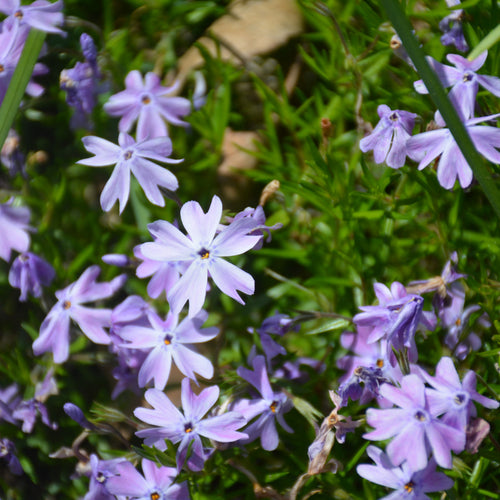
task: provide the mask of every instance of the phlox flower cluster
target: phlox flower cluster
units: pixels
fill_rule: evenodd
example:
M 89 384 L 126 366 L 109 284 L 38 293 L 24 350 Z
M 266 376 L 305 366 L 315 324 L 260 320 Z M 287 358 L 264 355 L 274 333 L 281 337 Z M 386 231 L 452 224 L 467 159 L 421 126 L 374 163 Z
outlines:
M 377 107 L 380 120 L 371 133 L 360 141 L 360 149 L 364 152 L 373 151 L 375 163 L 385 162 L 389 167 L 397 169 L 405 166 L 406 156 L 418 163 L 418 169 L 422 170 L 437 159 L 437 180 L 446 189 L 453 189 L 457 179 L 462 188 L 468 188 L 473 182 L 473 172 L 438 110 L 435 114 L 435 122 L 430 130 L 411 136 L 417 115 L 407 111 L 390 109 L 386 104 Z M 500 98 L 500 78 L 477 73 L 485 62 L 489 52 L 485 51 L 472 61 L 457 54 L 448 54 L 447 59 L 454 66 L 448 66 L 428 57 L 428 62 L 445 88 L 451 87 L 448 97 L 462 120 L 475 147 L 490 162 L 500 164 L 500 130 L 495 126 L 479 124 L 486 122 L 492 122 L 499 114 L 475 118 L 476 100 L 479 87 L 483 87 L 495 96 Z M 467 46 L 461 27 L 462 10 L 456 9 L 441 22 L 440 26 L 444 33 L 442 40 L 444 45 L 456 45 L 459 50 L 466 50 Z M 414 84 L 415 90 L 421 94 L 427 94 L 428 90 L 422 80 L 417 80 Z M 461 2 L 455 0 L 450 0 L 450 6 L 454 7 Z

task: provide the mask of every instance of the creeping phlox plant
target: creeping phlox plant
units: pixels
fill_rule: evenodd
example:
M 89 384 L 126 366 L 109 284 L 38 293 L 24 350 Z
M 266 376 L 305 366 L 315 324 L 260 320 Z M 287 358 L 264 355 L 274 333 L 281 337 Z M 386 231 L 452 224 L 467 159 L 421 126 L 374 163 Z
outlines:
M 0 181 L 0 289 L 2 304 L 0 356 L 0 496 L 4 499 L 29 498 L 101 500 L 239 498 L 349 498 L 360 499 L 499 498 L 498 386 L 498 296 L 500 245 L 494 213 L 500 202 L 490 191 L 491 209 L 474 179 L 475 170 L 442 109 L 428 109 L 427 93 L 434 99 L 435 81 L 419 74 L 402 41 L 426 29 L 419 50 L 426 58 L 478 153 L 494 164 L 500 164 L 500 130 L 497 125 L 500 78 L 486 74 L 499 68 L 498 26 L 491 31 L 479 12 L 499 10 L 487 2 L 420 4 L 414 14 L 424 25 L 395 34 L 371 2 L 290 3 L 298 16 L 298 40 L 285 42 L 298 53 L 294 62 L 278 61 L 279 92 L 272 89 L 252 50 L 213 27 L 214 54 L 203 39 L 196 45 L 205 63 L 191 91 L 191 73 L 172 74 L 192 58 L 193 42 L 215 20 L 224 16 L 243 23 L 237 37 L 256 30 L 253 22 L 224 3 L 162 1 L 137 7 L 135 1 L 104 2 L 104 27 L 83 1 L 63 2 L 0 0 L 0 106 L 2 147 Z M 231 99 L 251 82 L 253 91 L 237 107 Z M 447 52 L 448 65 L 436 60 L 449 50 L 469 51 L 468 57 Z M 488 182 L 498 186 L 498 166 L 492 165 Z M 366 120 L 375 108 L 380 119 L 374 128 Z M 398 1 L 381 2 L 404 17 Z M 262 108 L 258 117 L 249 111 L 252 99 Z M 239 60 L 222 60 L 222 47 Z M 239 153 L 253 160 L 241 168 Z M 396 76 L 387 81 L 385 67 Z

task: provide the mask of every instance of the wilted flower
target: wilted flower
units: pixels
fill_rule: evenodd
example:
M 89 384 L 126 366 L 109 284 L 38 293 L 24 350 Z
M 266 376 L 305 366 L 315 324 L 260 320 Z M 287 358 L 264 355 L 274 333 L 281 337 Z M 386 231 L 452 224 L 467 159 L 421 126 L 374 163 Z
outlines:
M 161 86 L 159 77 L 152 72 L 146 73 L 144 81 L 139 71 L 133 70 L 126 76 L 125 83 L 126 89 L 112 96 L 104 106 L 105 111 L 112 116 L 117 116 L 121 117 L 119 124 L 119 132 L 129 132 L 137 119 L 137 137 L 138 141 L 168 136 L 165 120 L 174 125 L 187 125 L 181 118 L 189 114 L 191 107 L 190 101 L 181 97 L 170 97 L 166 95 L 177 90 L 178 84 L 168 87 Z
M 94 136 L 86 136 L 82 140 L 85 147 L 94 157 L 81 160 L 76 163 L 94 167 L 115 165 L 112 175 L 106 184 L 101 194 L 101 206 L 104 211 L 109 211 L 118 199 L 120 214 L 127 204 L 130 190 L 130 174 L 133 173 L 150 202 L 159 206 L 165 206 L 165 201 L 161 192 L 160 186 L 174 192 L 178 187 L 177 177 L 168 170 L 149 160 L 154 160 L 166 163 L 178 163 L 183 160 L 175 160 L 167 157 L 172 153 L 172 143 L 168 137 L 163 137 L 137 142 L 129 135 L 122 132 L 119 136 L 119 146 L 104 139 Z
M 14 443 L 10 440 L 6 438 L 0 438 L 0 459 L 2 459 L 6 462 L 10 472 L 16 475 L 22 475 L 23 471 L 22 467 L 16 455 L 16 449 Z
M 247 234 L 255 227 L 253 221 L 244 218 L 234 222 L 215 235 L 222 215 L 222 203 L 219 197 L 214 196 L 208 212 L 204 213 L 200 205 L 194 201 L 187 202 L 182 206 L 180 214 L 182 222 L 188 233 L 188 237 L 184 235 L 171 223 L 159 220 L 147 226 L 155 241 L 141 244 L 140 251 L 147 258 L 164 262 L 177 262 L 185 264 L 186 268 L 181 277 L 169 291 L 167 297 L 173 312 L 179 313 L 186 302 L 189 301 L 189 316 L 193 316 L 202 308 L 206 294 L 208 276 L 210 275 L 221 291 L 243 304 L 243 300 L 239 297 L 238 290 L 248 294 L 254 294 L 254 281 L 252 276 L 222 258 L 241 254 L 252 248 L 262 237 Z
M 168 439 L 175 444 L 180 442 L 176 455 L 178 471 L 182 468 L 186 461 L 188 449 L 191 445 L 191 455 L 187 461 L 188 467 L 192 470 L 198 471 L 203 469 L 205 460 L 210 456 L 210 450 L 204 449 L 201 436 L 223 443 L 235 441 L 246 438 L 248 434 L 236 431 L 246 424 L 246 419 L 239 413 L 231 411 L 213 417 L 203 418 L 219 398 L 219 390 L 217 386 L 207 387 L 197 395 L 192 392 L 189 378 L 185 378 L 182 382 L 181 398 L 184 414 L 178 410 L 164 393 L 156 389 L 150 389 L 145 392 L 145 399 L 154 409 L 140 408 L 135 409 L 134 414 L 137 418 L 149 424 L 157 426 L 157 428 L 140 430 L 135 434 L 139 437 L 144 438 L 147 446 L 155 446 L 161 449 L 165 449 L 164 439 Z
M 387 105 L 380 105 L 377 110 L 380 120 L 374 130 L 360 141 L 360 148 L 362 152 L 367 152 L 373 150 L 375 163 L 381 163 L 385 161 L 388 166 L 392 168 L 400 168 L 405 164 L 406 156 L 406 143 L 411 135 L 417 115 L 406 111 L 396 110 L 392 111 Z
M 20 137 L 14 129 L 10 129 L 7 137 L 1 149 L 0 160 L 3 165 L 8 169 L 9 175 L 14 176 L 20 173 L 24 176 L 26 176 L 26 159 L 24 154 L 20 148 Z

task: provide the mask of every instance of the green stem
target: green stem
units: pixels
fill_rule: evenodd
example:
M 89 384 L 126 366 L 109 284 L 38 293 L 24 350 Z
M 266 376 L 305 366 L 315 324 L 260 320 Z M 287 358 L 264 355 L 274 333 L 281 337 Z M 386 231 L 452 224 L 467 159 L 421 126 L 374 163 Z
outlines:
M 404 47 L 412 61 L 436 105 L 461 151 L 497 215 L 500 219 L 500 192 L 492 180 L 490 173 L 482 157 L 476 150 L 465 127 L 447 96 L 444 89 L 436 75 L 429 65 L 421 48 L 418 41 L 413 33 L 413 29 L 404 12 L 398 0 L 380 0 L 386 13 L 402 42 Z

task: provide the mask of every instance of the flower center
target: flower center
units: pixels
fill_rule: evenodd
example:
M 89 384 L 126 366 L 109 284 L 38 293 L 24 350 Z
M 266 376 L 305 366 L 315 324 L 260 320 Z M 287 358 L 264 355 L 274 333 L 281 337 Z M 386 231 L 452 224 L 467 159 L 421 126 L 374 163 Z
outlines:
M 106 477 L 105 476 L 102 472 L 98 472 L 96 476 L 96 480 L 100 483 L 104 483 L 106 481 Z
M 414 418 L 420 422 L 426 422 L 428 419 L 427 414 L 424 412 L 420 410 L 417 410 L 414 414 Z
M 185 433 L 189 433 L 193 431 L 193 426 L 191 422 L 189 422 L 184 425 L 184 431 Z
M 4 457 L 4 456 L 8 455 L 8 451 L 7 446 L 6 446 L 2 443 L 0 443 L 0 457 Z
M 63 302 L 63 309 L 67 310 L 68 309 L 72 306 L 71 302 L 66 300 L 66 301 Z
M 467 83 L 468 82 L 472 81 L 473 77 L 473 74 L 468 72 L 466 72 L 463 76 L 463 82 Z
M 159 493 L 155 492 L 154 492 L 150 494 L 150 499 L 153 500 L 159 500 L 160 498 L 160 497 Z
M 458 318 L 455 323 L 458 328 L 460 326 L 462 322 L 461 318 Z
M 4 72 L 5 68 L 3 64 L 0 64 L 0 73 L 3 72 Z
M 389 116 L 389 120 L 394 121 L 392 122 L 396 122 L 399 118 L 398 114 L 396 112 L 392 112 Z
M 131 159 L 133 155 L 133 151 L 129 150 L 127 150 L 124 154 L 124 158 L 125 160 L 129 160 Z
M 467 400 L 467 396 L 465 393 L 461 392 L 457 393 L 456 393 L 453 400 L 455 404 L 462 407 Z
M 270 406 L 271 407 L 269 407 L 272 413 L 276 413 L 277 408 L 278 404 L 276 401 L 273 401 Z
M 198 252 L 198 256 L 199 254 L 203 260 L 209 258 L 210 254 L 210 253 L 207 249 L 203 248 Z
M 405 484 L 404 488 L 406 492 L 412 492 L 414 488 L 414 483 L 410 481 L 406 484 Z
M 23 14 L 22 10 L 18 10 L 12 15 L 15 17 L 20 20 L 24 19 L 23 18 Z
M 172 342 L 173 337 L 169 334 L 166 334 L 163 341 L 165 345 L 170 345 Z
M 382 359 L 377 359 L 376 364 L 377 367 L 379 368 L 383 368 L 384 366 L 384 360 Z
M 151 98 L 147 95 L 143 95 L 141 99 L 141 102 L 146 105 L 150 103 L 151 102 Z

